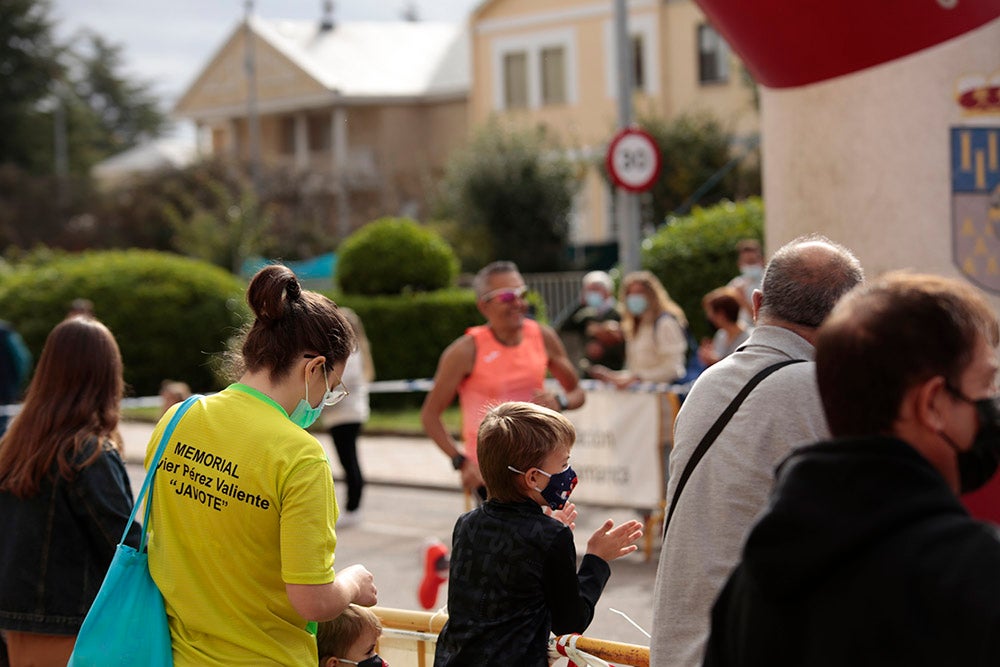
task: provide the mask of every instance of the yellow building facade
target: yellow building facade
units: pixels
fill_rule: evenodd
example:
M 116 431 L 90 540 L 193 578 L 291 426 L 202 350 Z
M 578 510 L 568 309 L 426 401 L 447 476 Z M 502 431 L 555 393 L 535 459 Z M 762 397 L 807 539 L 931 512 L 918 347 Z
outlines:
M 485 0 L 470 16 L 472 63 L 469 102 L 471 127 L 477 127 L 492 118 L 521 127 L 547 126 L 573 156 L 589 166 L 602 161 L 608 143 L 618 128 L 618 74 L 613 0 Z M 627 26 L 633 83 L 633 117 L 656 116 L 669 120 L 686 113 L 709 112 L 737 137 L 756 136 L 758 125 L 753 86 L 744 75 L 741 65 L 692 0 L 633 0 L 627 3 Z M 612 214 L 613 194 L 596 167 L 583 170 L 583 183 L 570 229 L 574 244 L 613 242 L 616 234 Z

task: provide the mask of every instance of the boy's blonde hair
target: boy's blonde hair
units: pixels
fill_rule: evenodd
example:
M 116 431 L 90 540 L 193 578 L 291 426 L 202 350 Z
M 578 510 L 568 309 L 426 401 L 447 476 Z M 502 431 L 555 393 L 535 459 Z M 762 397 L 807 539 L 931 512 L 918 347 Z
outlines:
M 539 466 L 546 457 L 560 446 L 571 447 L 575 440 L 576 434 L 574 426 L 566 417 L 559 413 L 539 405 L 527 402 L 508 402 L 498 405 L 489 411 L 480 425 L 477 437 L 477 448 L 481 473 L 491 499 L 503 502 L 516 502 L 525 498 L 525 492 L 518 484 L 518 475 L 510 471 L 508 466 L 524 472 Z
M 368 608 L 350 604 L 339 616 L 331 620 L 318 623 L 317 636 L 317 645 L 320 664 L 329 657 L 341 658 L 345 655 L 366 629 L 375 628 L 379 636 L 382 631 L 382 624 L 377 615 Z

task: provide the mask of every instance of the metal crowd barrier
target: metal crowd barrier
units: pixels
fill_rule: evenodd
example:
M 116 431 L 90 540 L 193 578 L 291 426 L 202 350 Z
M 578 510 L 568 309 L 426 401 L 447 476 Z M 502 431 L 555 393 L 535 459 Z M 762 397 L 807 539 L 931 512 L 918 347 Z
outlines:
M 383 633 L 378 645 L 378 653 L 391 665 L 405 667 L 426 667 L 433 664 L 435 647 L 437 636 L 448 619 L 447 614 L 379 607 L 373 607 L 374 611 L 383 623 Z M 649 647 L 606 640 L 590 637 L 578 636 L 575 643 L 576 648 L 615 665 L 623 667 L 649 667 Z

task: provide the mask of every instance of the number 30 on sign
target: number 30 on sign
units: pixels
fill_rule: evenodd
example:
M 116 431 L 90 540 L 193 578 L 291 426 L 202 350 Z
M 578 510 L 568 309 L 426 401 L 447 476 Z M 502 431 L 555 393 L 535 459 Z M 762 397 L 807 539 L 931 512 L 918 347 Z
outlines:
M 661 161 L 659 149 L 654 139 L 646 132 L 636 127 L 629 127 L 618 132 L 609 144 L 606 159 L 607 170 L 615 185 L 632 192 L 643 192 L 652 187 L 660 173 Z

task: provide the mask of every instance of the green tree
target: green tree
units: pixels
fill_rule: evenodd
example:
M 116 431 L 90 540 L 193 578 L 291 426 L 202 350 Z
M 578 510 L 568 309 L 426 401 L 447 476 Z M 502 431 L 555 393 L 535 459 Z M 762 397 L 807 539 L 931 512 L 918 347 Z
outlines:
M 462 225 L 486 229 L 492 244 L 493 257 L 513 260 L 523 272 L 560 270 L 565 263 L 571 209 L 578 183 L 573 166 L 563 155 L 561 148 L 546 135 L 544 129 L 526 130 L 506 130 L 496 123 L 490 123 L 475 134 L 471 142 L 450 159 L 443 182 L 436 218 L 460 221 Z
M 44 103 L 52 92 L 51 83 L 62 75 L 64 68 L 60 61 L 61 52 L 53 37 L 48 3 L 43 0 L 4 0 L 0 5 L 0 128 L 0 163 L 10 163 L 33 172 L 41 172 L 52 168 L 50 144 L 52 140 L 51 114 L 45 110 Z
M 101 159 L 132 147 L 144 140 L 162 135 L 169 125 L 159 106 L 159 101 L 152 92 L 149 83 L 128 79 L 123 74 L 122 46 L 109 42 L 98 34 L 86 31 L 76 39 L 72 48 L 67 53 L 79 75 L 68 82 L 75 101 L 85 113 L 75 119 L 83 125 L 77 130 L 89 133 L 89 144 L 96 158 Z
M 715 117 L 708 114 L 687 114 L 669 122 L 659 117 L 647 116 L 639 119 L 639 125 L 653 136 L 660 150 L 662 169 L 657 182 L 643 198 L 646 219 L 659 226 L 670 213 L 686 214 L 693 205 L 708 206 L 724 199 L 732 200 L 760 194 L 759 174 L 753 171 L 757 162 L 756 157 L 750 158 L 745 166 L 741 164 L 743 149 L 733 150 L 733 138 Z M 702 189 L 697 199 L 692 197 Z
M 220 163 L 193 167 L 190 174 L 182 173 L 166 196 L 162 211 L 173 232 L 170 241 L 172 248 L 185 255 L 204 260 L 238 274 L 245 259 L 253 255 L 266 252 L 271 221 L 266 208 L 261 203 L 248 180 Z M 198 178 L 207 174 L 209 178 Z

